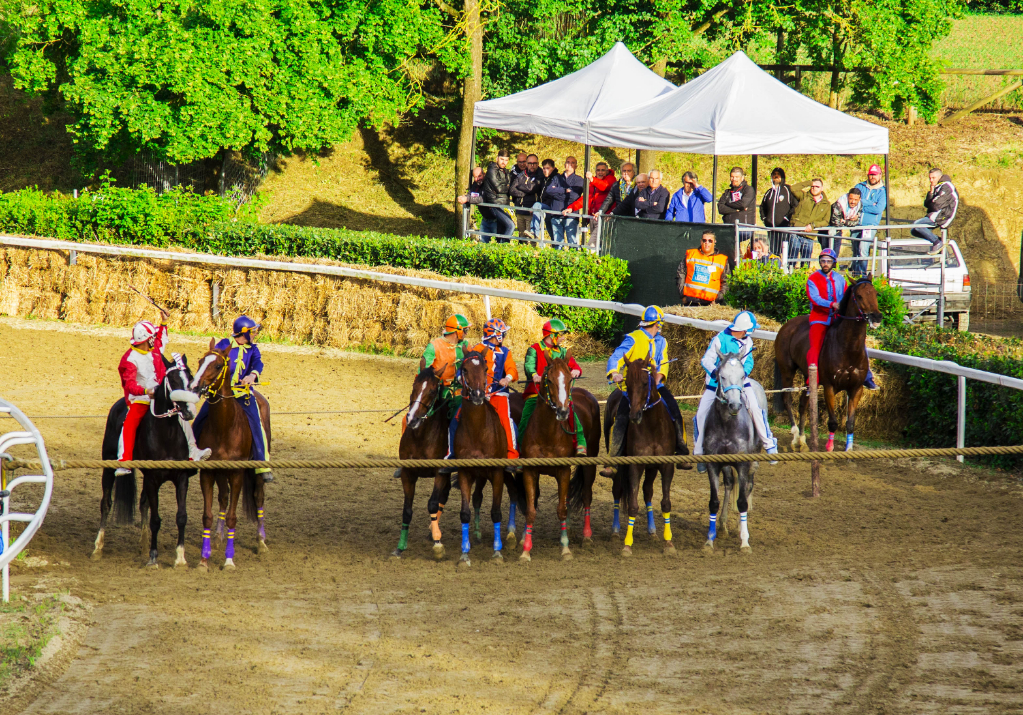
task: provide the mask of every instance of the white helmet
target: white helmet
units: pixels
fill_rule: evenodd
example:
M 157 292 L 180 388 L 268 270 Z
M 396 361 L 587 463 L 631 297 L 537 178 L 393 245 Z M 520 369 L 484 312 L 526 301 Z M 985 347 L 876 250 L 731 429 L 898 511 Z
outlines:
M 729 327 L 730 330 L 744 332 L 748 332 L 756 329 L 757 325 L 755 317 L 750 311 L 742 311 L 736 315 Z
M 134 327 L 132 333 L 132 344 L 137 345 L 146 342 L 157 334 L 157 327 L 148 321 L 139 321 Z

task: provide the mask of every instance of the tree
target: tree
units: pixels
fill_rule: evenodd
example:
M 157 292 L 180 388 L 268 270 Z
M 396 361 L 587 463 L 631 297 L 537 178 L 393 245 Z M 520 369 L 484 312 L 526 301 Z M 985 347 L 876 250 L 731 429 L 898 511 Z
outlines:
M 248 152 L 318 150 L 347 139 L 361 121 L 380 123 L 417 107 L 418 95 L 405 70 L 407 61 L 443 35 L 435 12 L 398 0 L 40 0 L 8 19 L 20 32 L 10 60 L 16 87 L 45 95 L 76 118 L 70 129 L 77 147 L 93 157 L 121 157 L 144 148 L 175 164 L 216 157 L 222 149 Z

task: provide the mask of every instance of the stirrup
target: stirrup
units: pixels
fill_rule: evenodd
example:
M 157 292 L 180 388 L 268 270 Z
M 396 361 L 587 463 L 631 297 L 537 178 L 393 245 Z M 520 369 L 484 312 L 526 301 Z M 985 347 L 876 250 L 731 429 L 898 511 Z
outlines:
M 132 474 L 132 469 L 123 467 L 118 467 L 120 468 L 115 469 L 114 475 L 115 477 L 120 476 L 126 476 Z
M 189 458 L 190 461 L 205 461 L 209 459 L 212 453 L 212 448 L 205 448 L 201 450 L 197 449 Z
M 264 484 L 274 482 L 275 480 L 272 472 L 268 471 L 261 474 L 262 479 Z

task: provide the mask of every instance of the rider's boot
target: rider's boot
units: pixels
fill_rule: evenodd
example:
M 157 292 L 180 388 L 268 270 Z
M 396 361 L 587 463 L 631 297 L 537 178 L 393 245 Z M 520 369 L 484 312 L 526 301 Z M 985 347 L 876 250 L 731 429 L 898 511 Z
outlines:
M 868 372 L 863 384 L 866 389 L 873 391 L 879 389 L 879 388 L 874 379 L 874 376 L 871 370 L 868 367 Z
M 114 473 L 115 477 L 126 476 L 132 474 L 132 469 L 128 468 L 121 467 L 116 469 Z

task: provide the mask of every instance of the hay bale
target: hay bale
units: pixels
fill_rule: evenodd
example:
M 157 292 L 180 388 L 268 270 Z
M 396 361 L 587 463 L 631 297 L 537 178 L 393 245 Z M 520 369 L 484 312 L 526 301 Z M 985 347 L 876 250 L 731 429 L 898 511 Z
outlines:
M 153 318 L 153 307 L 127 287 L 132 284 L 171 311 L 170 329 L 205 334 L 227 333 L 235 316 L 244 312 L 263 324 L 263 334 L 270 340 L 348 348 L 360 348 L 419 356 L 451 312 L 463 312 L 477 328 L 469 333 L 470 339 L 478 338 L 486 316 L 483 297 L 368 280 L 286 272 L 197 266 L 170 261 L 79 254 L 77 265 L 69 266 L 62 252 L 5 247 L 0 248 L 0 313 L 14 316 L 59 319 L 79 323 L 129 327 L 142 317 Z M 512 326 L 506 342 L 521 351 L 538 338 L 544 319 L 538 312 L 539 304 L 495 298 L 490 300 L 492 314 Z M 324 259 L 295 259 L 291 262 L 343 266 L 451 282 L 451 278 L 430 272 L 387 267 L 354 266 Z M 533 293 L 533 288 L 524 282 L 466 277 L 456 281 Z M 220 284 L 219 317 L 214 320 L 211 309 L 212 285 Z M 262 255 L 271 260 L 290 260 Z

